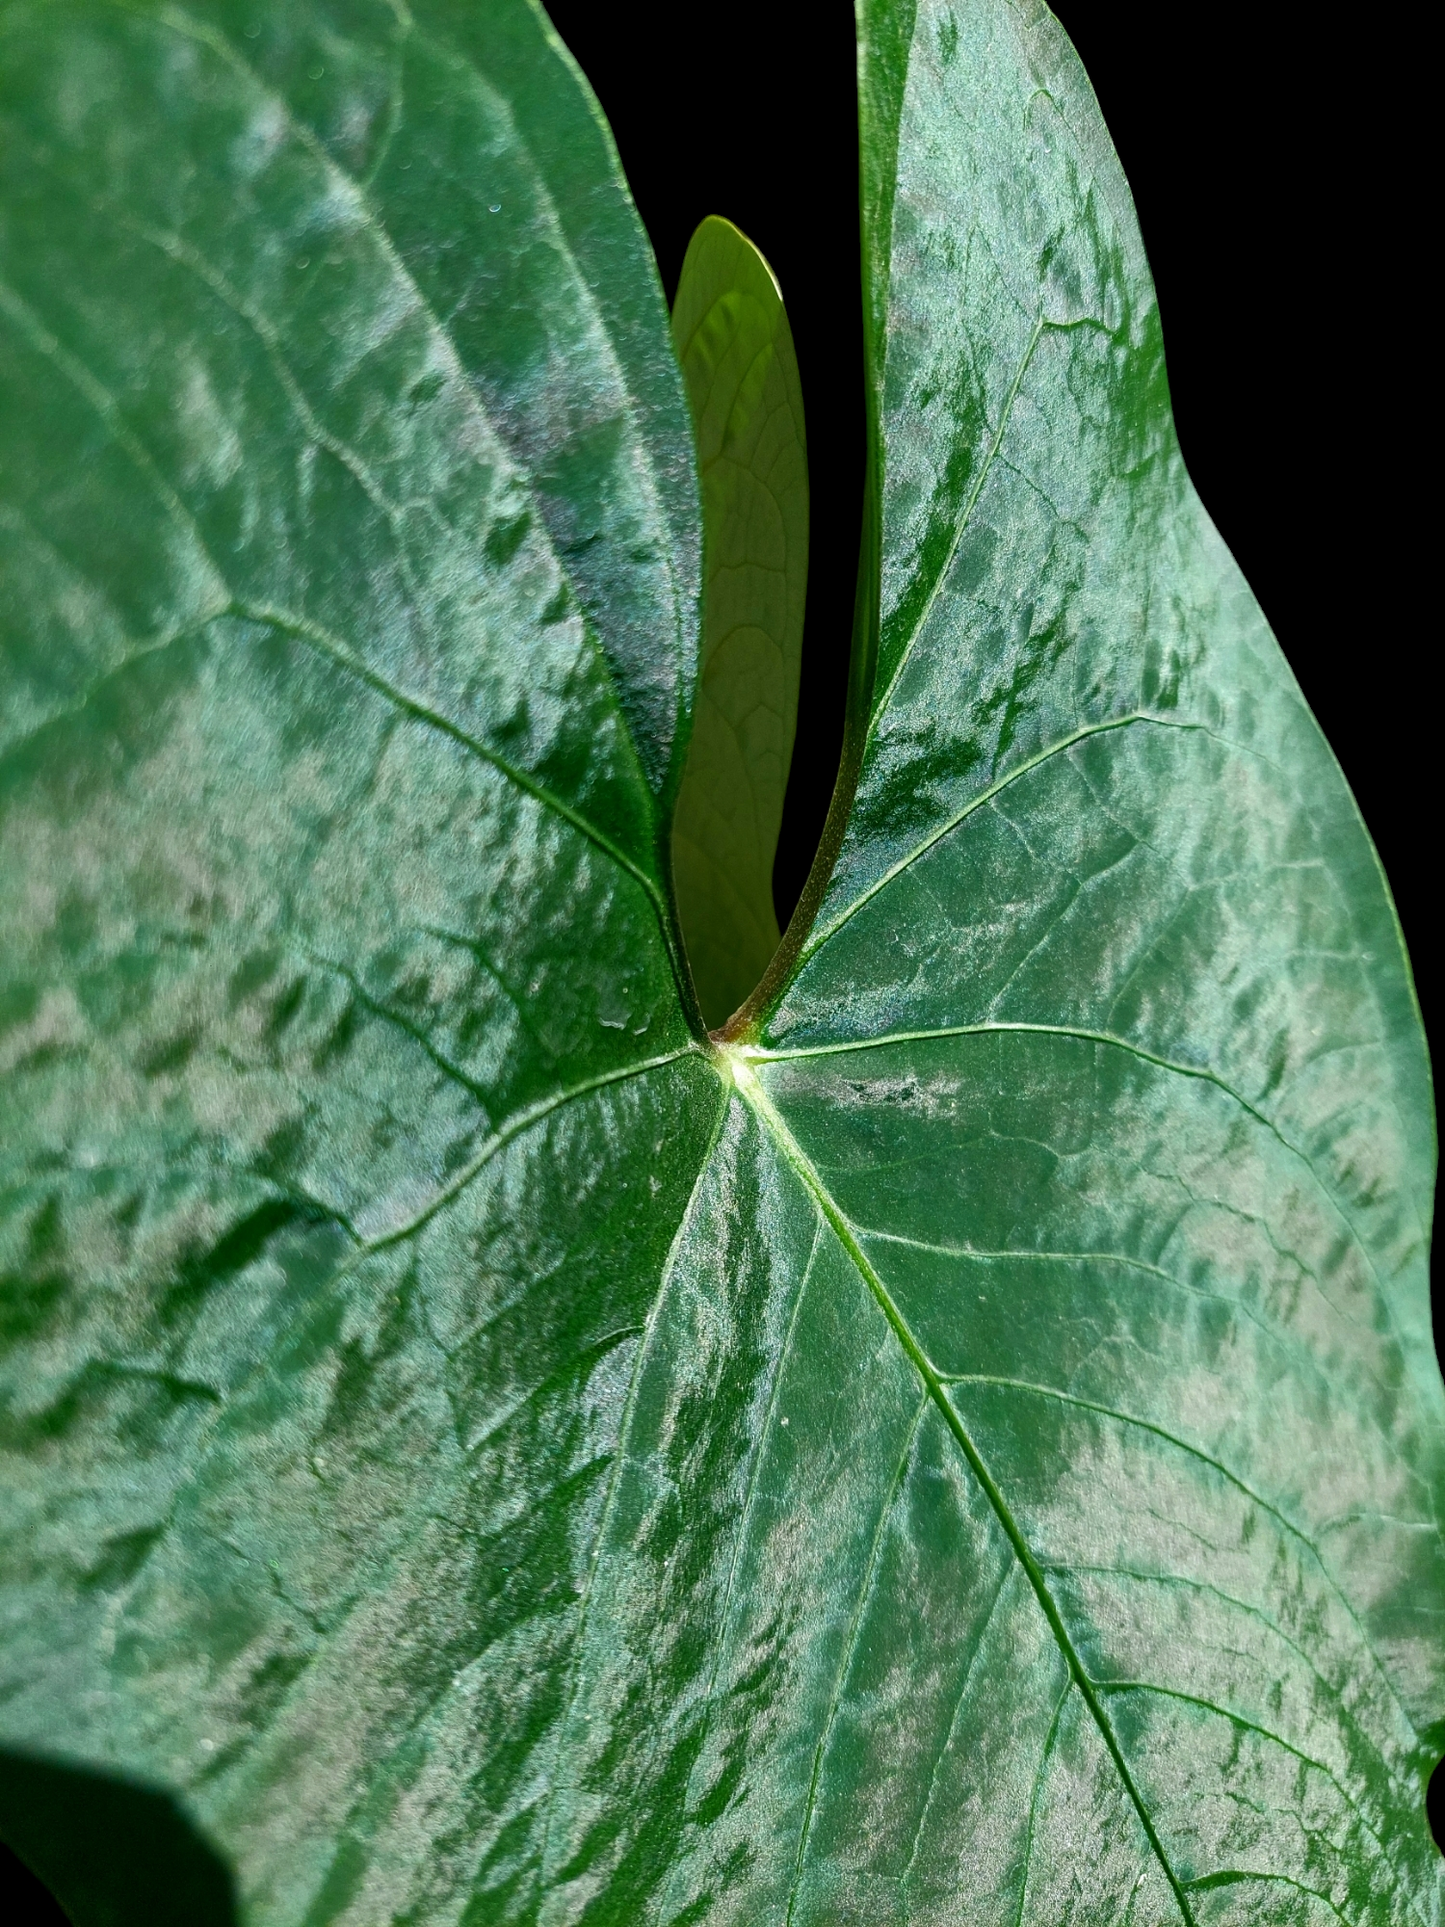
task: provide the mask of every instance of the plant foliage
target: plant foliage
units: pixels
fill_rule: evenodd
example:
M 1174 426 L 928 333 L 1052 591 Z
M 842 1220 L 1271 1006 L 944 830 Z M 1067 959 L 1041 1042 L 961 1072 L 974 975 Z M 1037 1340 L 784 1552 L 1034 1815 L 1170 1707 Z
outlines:
M 795 732 L 807 567 L 808 479 L 801 390 L 791 333 L 775 277 L 758 250 L 729 222 L 711 215 L 698 227 L 684 260 L 672 316 L 673 335 L 694 421 L 705 541 L 702 646 L 689 752 L 672 828 L 673 877 L 689 966 L 705 1022 L 719 1028 L 759 982 L 779 943 L 771 879 Z
M 1173 435 L 1156 307 L 1127 191 L 1084 75 L 1056 21 L 1031 0 L 861 0 L 859 45 L 870 482 L 844 765 L 820 860 L 775 960 L 719 1045 L 703 1030 L 672 907 L 670 841 L 697 680 L 703 563 L 691 420 L 653 264 L 595 102 L 541 15 L 522 0 L 3 1 L 0 5 L 0 1039 L 5 1075 L 0 1726 L 7 1744 L 158 1783 L 226 1855 L 251 1923 L 980 1923 L 1439 1923 L 1442 1889 L 1422 1791 L 1445 1734 L 1439 1514 L 1445 1425 L 1424 1280 L 1434 1164 L 1428 1065 L 1395 915 L 1355 805 L 1259 613 L 1192 491 Z

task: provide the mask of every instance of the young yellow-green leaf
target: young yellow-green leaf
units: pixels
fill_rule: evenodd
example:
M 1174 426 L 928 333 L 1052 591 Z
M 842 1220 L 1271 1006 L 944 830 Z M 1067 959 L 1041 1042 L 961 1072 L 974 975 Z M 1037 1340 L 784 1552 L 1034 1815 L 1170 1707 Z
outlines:
M 808 552 L 808 485 L 802 397 L 791 333 L 777 281 L 759 250 L 730 222 L 710 216 L 697 228 L 686 254 L 672 314 L 673 336 L 695 424 L 703 512 L 705 597 L 700 673 L 689 750 L 673 823 L 672 858 L 679 917 L 702 1012 L 709 1026 L 720 1026 L 758 984 L 778 944 L 772 873 L 795 732 Z
M 245 1927 L 841 1927 L 1440 1927 L 1445 1893 L 1423 1790 L 1445 1734 L 1445 1396 L 1431 1346 L 1426 1270 L 1434 1159 L 1428 1062 L 1388 890 L 1338 768 L 1185 473 L 1170 417 L 1157 310 L 1127 190 L 1076 56 L 1034 0 L 865 0 L 859 23 L 871 483 L 844 781 L 803 915 L 726 1043 L 701 1029 L 665 881 L 699 605 L 699 521 L 686 401 L 655 273 L 594 102 L 527 0 L 0 0 L 0 1544 L 0 1832 L 39 1858 L 92 1838 L 98 1775 L 148 1782 L 228 1863 Z M 76 1927 L 114 1920 L 89 1853 Z

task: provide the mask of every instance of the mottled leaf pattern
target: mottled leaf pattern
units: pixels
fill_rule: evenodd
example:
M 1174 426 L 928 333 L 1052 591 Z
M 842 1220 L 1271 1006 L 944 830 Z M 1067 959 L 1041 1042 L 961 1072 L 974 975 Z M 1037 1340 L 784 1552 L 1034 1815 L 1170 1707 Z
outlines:
M 596 106 L 540 14 L 518 0 L 162 6 L 11 0 L 0 6 L 0 1043 L 8 1116 L 0 1178 L 0 1736 L 169 1786 L 234 1867 L 246 1922 L 1115 1927 L 1440 1923 L 1442 1886 L 1422 1791 L 1445 1734 L 1439 1510 L 1445 1426 L 1424 1281 L 1434 1163 L 1428 1069 L 1397 923 L 1356 809 L 1257 609 L 1189 486 L 1171 426 L 1157 314 L 1127 192 L 1083 73 L 1056 22 L 1030 0 L 863 0 L 860 24 L 865 295 L 873 473 L 844 790 L 819 874 L 768 981 L 717 1046 L 693 1007 L 668 884 L 668 842 L 698 673 L 699 513 L 687 403 L 656 278 Z

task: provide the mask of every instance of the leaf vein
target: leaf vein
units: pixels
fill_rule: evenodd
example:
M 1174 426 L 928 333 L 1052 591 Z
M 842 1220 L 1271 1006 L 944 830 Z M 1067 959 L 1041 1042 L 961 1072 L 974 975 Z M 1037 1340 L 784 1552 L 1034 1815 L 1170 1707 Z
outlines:
M 1320 1773 L 1335 1789 L 1348 1810 L 1354 1815 L 1374 1843 L 1396 1889 L 1403 1894 L 1412 1911 L 1424 1923 L 1424 1918 L 1376 1828 L 1329 1767 L 1269 1728 L 1207 1698 L 1145 1680 L 1102 1680 L 1093 1682 L 1099 1692 L 1109 1695 L 1135 1693 L 1151 1694 L 1195 1706 L 1275 1744 L 1302 1764 Z
M 906 1890 L 922 1841 L 924 1831 L 937 1789 L 943 1761 L 953 1737 L 988 1630 L 1009 1581 L 1020 1570 L 1016 1563 L 1004 1567 L 986 1613 L 974 1640 L 949 1723 L 934 1761 L 907 1862 L 898 1881 L 906 1902 Z
M 350 191 L 395 273 L 411 293 L 460 372 L 467 366 L 451 333 L 406 266 L 372 200 L 369 183 L 344 170 L 310 125 L 296 115 L 289 100 L 268 82 L 227 35 L 173 4 L 162 9 L 160 16 L 176 34 L 206 47 L 283 114 L 287 126 L 322 168 Z M 645 468 L 651 505 L 664 528 L 671 528 L 644 435 L 638 421 L 638 402 L 626 378 L 611 335 L 598 310 L 588 276 L 583 273 L 570 240 L 556 215 L 544 177 L 509 113 L 509 132 L 532 164 L 532 175 L 553 214 L 553 244 L 569 269 L 589 315 L 611 350 L 613 371 L 623 399 L 639 460 Z M 418 27 L 408 10 L 393 6 L 392 10 L 412 40 L 425 41 L 450 65 L 461 68 L 477 87 L 489 93 L 482 75 L 448 43 Z M 681 636 L 684 613 L 669 542 L 658 545 L 671 593 L 674 667 L 678 670 L 678 703 L 683 700 L 681 669 L 685 653 Z M 543 16 L 542 26 L 548 40 L 570 65 L 570 55 Z M 610 131 L 591 99 L 587 104 L 610 143 Z M 388 129 L 387 146 L 393 140 L 400 120 Z M 624 730 L 630 746 L 637 755 L 630 729 Z M 617 693 L 609 664 L 609 684 Z
M 1056 1744 L 1063 1711 L 1069 1694 L 1075 1683 L 1071 1673 L 1066 1673 L 1064 1684 L 1056 1703 L 1032 1782 L 1024 1856 L 1014 1927 L 1021 1927 L 1032 1865 L 1039 1795 Z
M 817 1741 L 800 1833 L 794 1872 L 784 1927 L 792 1926 L 805 1865 L 807 1847 L 814 1815 L 823 1760 L 839 1709 L 872 1589 L 887 1524 L 906 1475 L 919 1426 L 930 1404 L 926 1387 L 909 1429 L 896 1471 L 887 1485 L 875 1527 L 854 1610 Z
M 317 967 L 342 979 L 349 987 L 359 1003 L 380 1020 L 396 1029 L 415 1043 L 444 1077 L 468 1093 L 481 1108 L 487 1122 L 491 1121 L 488 1094 L 482 1085 L 470 1077 L 435 1047 L 420 1027 L 373 996 L 364 988 L 356 972 L 348 966 L 303 948 L 301 954 Z
M 1373 1752 L 1396 1787 L 1414 1798 L 1414 1786 L 1390 1759 L 1377 1739 L 1367 1731 L 1338 1686 L 1323 1674 L 1306 1649 L 1261 1608 L 1209 1582 L 1178 1573 L 1148 1571 L 1124 1566 L 1041 1560 L 1042 1571 L 1124 1578 L 1146 1584 L 1174 1587 L 1207 1594 L 1257 1620 L 1300 1658 L 1367 1747 Z M 1373 1669 L 1382 1674 L 1382 1683 L 1389 1687 L 1376 1656 L 1366 1643 L 1364 1648 Z
M 1358 1927 L 1358 1923 L 1352 1921 L 1322 1892 L 1282 1874 L 1230 1869 L 1199 1877 L 1185 1883 L 1189 1891 L 1205 1891 L 1228 1885 L 1247 1883 L 1281 1884 L 1312 1898 L 1320 1900 L 1345 1927 Z
M 403 715 L 441 733 L 498 771 L 502 776 L 585 837 L 640 885 L 657 915 L 671 954 L 667 917 L 660 891 L 647 873 L 596 824 L 526 772 L 443 714 L 397 687 L 355 655 L 344 641 L 313 620 L 271 605 L 233 602 L 226 613 L 281 631 L 326 658 L 373 690 Z
M 1001 448 L 1019 390 L 1047 324 L 1041 317 L 1036 322 L 1005 397 L 998 425 L 978 474 L 959 515 L 953 536 L 923 607 L 904 645 L 898 662 L 880 699 L 874 706 L 868 733 L 872 735 L 878 719 L 888 707 L 902 673 L 943 589 L 975 507 Z
M 1141 712 L 1132 713 L 1085 725 L 1020 761 L 927 835 L 809 939 L 800 952 L 796 968 L 799 973 L 817 951 L 881 891 L 980 808 L 992 801 L 998 794 L 1046 762 L 1089 739 L 1138 725 L 1211 734 L 1203 725 L 1176 721 Z
M 467 1189 L 489 1162 L 513 1140 L 570 1103 L 615 1084 L 640 1076 L 687 1056 L 701 1054 L 697 1045 L 690 1043 L 675 1050 L 601 1074 L 524 1107 L 494 1130 L 478 1153 L 436 1197 L 405 1224 L 363 1242 L 358 1258 L 392 1247 L 415 1236 Z
M 1264 1319 L 1238 1296 L 1191 1282 L 1158 1265 L 1117 1252 L 1099 1250 L 1066 1252 L 1022 1249 L 991 1250 L 935 1243 L 868 1226 L 858 1225 L 859 1237 L 870 1243 L 884 1243 L 940 1257 L 983 1263 L 1067 1264 L 1090 1263 L 1111 1264 L 1156 1280 L 1173 1290 L 1218 1305 L 1249 1324 L 1315 1380 L 1328 1396 L 1334 1397 L 1335 1388 L 1315 1354 L 1295 1332 Z M 1397 1441 L 1390 1435 L 1372 1406 L 1365 1414 L 1369 1427 L 1412 1484 L 1429 1490 L 1418 1468 L 1401 1458 Z M 1399 1521 L 1419 1530 L 1438 1531 L 1435 1520 Z
M 588 1560 L 564 1705 L 558 1726 L 557 1746 L 547 1784 L 537 1860 L 538 1883 L 545 1889 L 548 1853 L 554 1816 L 562 1755 L 581 1685 L 588 1617 L 606 1533 L 619 1488 L 643 1370 L 661 1307 L 665 1300 L 683 1244 L 698 1205 L 728 1113 L 729 1101 L 723 1092 L 709 1142 L 678 1225 L 645 1322 L 626 1393 L 606 1492 Z
M 956 1037 L 998 1034 L 1060 1036 L 1121 1050 L 1174 1075 L 1212 1084 L 1270 1133 L 1291 1157 L 1300 1162 L 1312 1183 L 1339 1218 L 1369 1272 L 1375 1294 L 1402 1360 L 1408 1357 L 1399 1329 L 1394 1306 L 1371 1252 L 1351 1215 L 1305 1153 L 1290 1140 L 1273 1120 L 1210 1067 L 1173 1061 L 1125 1038 L 1077 1026 L 1024 1022 L 989 1022 L 898 1032 L 828 1044 L 770 1049 L 753 1046 L 742 1047 L 752 1062 L 773 1062 L 845 1054 L 912 1042 L 925 1043 Z M 1415 1397 L 1413 1376 L 1405 1376 Z
M 1209 1466 L 1307 1548 L 1316 1561 L 1323 1578 L 1348 1612 L 1402 1715 L 1416 1731 L 1374 1652 L 1356 1609 L 1329 1570 L 1312 1538 L 1284 1513 L 1219 1460 L 1197 1446 L 1149 1420 L 1049 1386 L 984 1374 L 939 1375 L 940 1384 L 980 1383 L 1023 1392 L 1088 1410 L 1124 1425 L 1145 1431 Z
M 748 1100 L 773 1133 L 782 1154 L 824 1212 L 938 1408 L 1009 1539 L 1033 1589 L 1071 1673 L 1089 1709 L 1158 1862 L 1170 1886 L 1187 1927 L 1196 1927 L 1195 1917 L 1123 1753 L 1121 1743 L 1076 1650 L 1049 1587 L 1019 1525 L 946 1392 L 943 1383 L 860 1244 L 854 1230 L 759 1082 L 739 1055 L 734 1073 Z

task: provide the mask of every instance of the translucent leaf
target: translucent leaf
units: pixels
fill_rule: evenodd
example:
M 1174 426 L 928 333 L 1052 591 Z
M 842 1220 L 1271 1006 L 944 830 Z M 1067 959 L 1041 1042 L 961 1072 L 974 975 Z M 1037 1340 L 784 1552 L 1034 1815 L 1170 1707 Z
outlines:
M 771 880 L 795 731 L 808 556 L 808 481 L 802 398 L 791 333 L 776 279 L 756 247 L 726 220 L 711 216 L 699 226 L 686 253 L 673 310 L 673 334 L 695 424 L 703 511 L 705 599 L 701 665 L 690 747 L 674 819 L 672 857 L 680 920 L 704 1019 L 720 1027 L 759 982 L 779 940 Z

